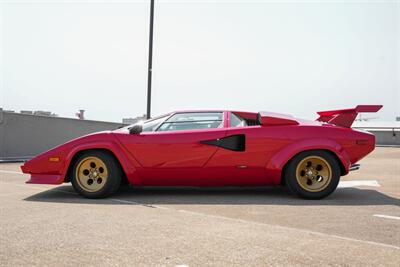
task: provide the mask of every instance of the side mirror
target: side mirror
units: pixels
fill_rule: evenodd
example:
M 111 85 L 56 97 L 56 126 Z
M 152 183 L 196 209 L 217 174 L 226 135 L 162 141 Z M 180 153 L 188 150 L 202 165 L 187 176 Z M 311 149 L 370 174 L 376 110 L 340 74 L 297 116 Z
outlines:
M 129 128 L 129 133 L 132 134 L 140 134 L 142 131 L 142 125 L 140 124 L 137 124 L 133 125 L 133 126 Z

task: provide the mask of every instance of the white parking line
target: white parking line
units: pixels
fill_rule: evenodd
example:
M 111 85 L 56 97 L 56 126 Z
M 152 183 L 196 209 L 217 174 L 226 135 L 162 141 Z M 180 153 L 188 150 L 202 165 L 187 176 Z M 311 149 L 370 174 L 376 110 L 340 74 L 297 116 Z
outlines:
M 372 216 L 377 217 L 389 219 L 400 220 L 400 217 L 396 216 L 385 215 L 379 214 L 375 214 Z
M 172 210 L 169 208 L 165 208 L 167 207 L 160 206 L 149 204 L 142 203 L 133 201 L 119 199 L 113 198 L 109 198 L 106 200 L 109 200 L 121 203 L 130 204 L 139 205 L 152 208 L 155 208 L 167 210 Z M 173 210 L 175 210 L 174 208 Z
M 305 229 L 301 229 L 292 227 L 285 226 L 260 222 L 234 218 L 217 215 L 208 214 L 200 212 L 196 212 L 187 210 L 183 210 L 181 209 L 177 210 L 172 208 L 164 208 L 166 209 L 173 210 L 184 213 L 189 214 L 219 219 L 232 221 L 241 223 L 257 225 L 272 227 L 275 227 L 279 229 L 283 229 L 291 231 L 296 231 L 308 234 L 313 235 L 324 237 L 328 237 L 336 239 L 344 240 L 359 243 L 363 243 L 372 245 L 385 247 L 399 250 L 400 247 L 393 245 L 377 242 L 347 237 L 331 234 L 320 232 Z
M 205 217 L 225 220 L 232 221 L 240 223 L 250 224 L 264 226 L 275 227 L 277 228 L 297 231 L 313 235 L 338 239 L 354 242 L 364 243 L 372 245 L 381 246 L 396 249 L 400 249 L 400 247 L 388 244 L 371 241 L 347 237 L 320 232 L 297 228 L 279 225 L 265 223 L 235 218 L 227 217 L 226 216 L 214 215 L 201 212 L 197 212 L 183 209 L 177 209 L 163 206 L 147 204 L 142 203 L 133 201 L 119 199 L 113 198 L 109 200 L 122 203 L 139 205 L 149 207 L 170 211 L 178 212 L 196 216 L 200 216 Z
M 197 216 L 226 220 L 241 223 L 257 225 L 264 226 L 275 227 L 277 228 L 297 231 L 313 235 L 338 239 L 354 242 L 364 243 L 377 246 L 381 246 L 396 249 L 400 249 L 400 247 L 388 244 L 371 241 L 347 237 L 320 232 L 297 228 L 279 225 L 265 223 L 235 218 L 217 215 L 214 215 L 201 212 L 197 212 L 183 209 L 177 209 L 163 206 L 146 204 L 138 202 L 112 198 L 107 200 L 109 200 L 122 203 L 140 205 L 142 206 L 155 208 L 169 211 L 173 211 L 187 214 Z
M 26 175 L 24 173 L 16 171 L 10 171 L 4 170 L 0 170 L 1 173 L 6 173 L 15 174 Z
M 44 187 L 38 187 L 42 184 L 38 184 L 33 185 L 24 183 L 22 184 L 18 184 L 7 182 L 0 181 L 1 184 L 5 184 L 12 185 L 19 187 L 22 187 L 26 189 L 31 189 L 42 190 L 51 188 L 48 186 L 50 185 L 44 184 L 41 185 Z
M 362 186 L 380 187 L 380 185 L 377 180 L 353 180 L 351 181 L 340 181 L 338 187 L 339 188 L 348 188 Z

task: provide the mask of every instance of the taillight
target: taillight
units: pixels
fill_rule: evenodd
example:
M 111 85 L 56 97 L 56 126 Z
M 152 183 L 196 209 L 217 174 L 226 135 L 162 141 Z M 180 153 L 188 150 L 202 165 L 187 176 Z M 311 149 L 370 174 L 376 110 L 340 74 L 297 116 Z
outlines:
M 359 145 L 364 145 L 368 144 L 368 140 L 356 140 L 356 144 Z

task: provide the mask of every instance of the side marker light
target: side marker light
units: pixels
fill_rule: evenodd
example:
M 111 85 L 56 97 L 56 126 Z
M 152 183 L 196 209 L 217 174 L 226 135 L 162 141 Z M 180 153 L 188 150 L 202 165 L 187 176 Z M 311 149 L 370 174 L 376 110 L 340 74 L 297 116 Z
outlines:
M 59 162 L 60 160 L 60 158 L 58 157 L 50 157 L 49 160 L 51 162 Z

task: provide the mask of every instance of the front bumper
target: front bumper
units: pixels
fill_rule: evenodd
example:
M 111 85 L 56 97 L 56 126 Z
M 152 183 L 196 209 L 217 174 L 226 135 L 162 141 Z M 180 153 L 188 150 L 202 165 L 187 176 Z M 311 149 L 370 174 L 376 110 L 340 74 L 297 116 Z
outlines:
M 62 175 L 44 174 L 31 174 L 31 178 L 25 183 L 34 184 L 62 184 L 64 179 L 63 179 Z

